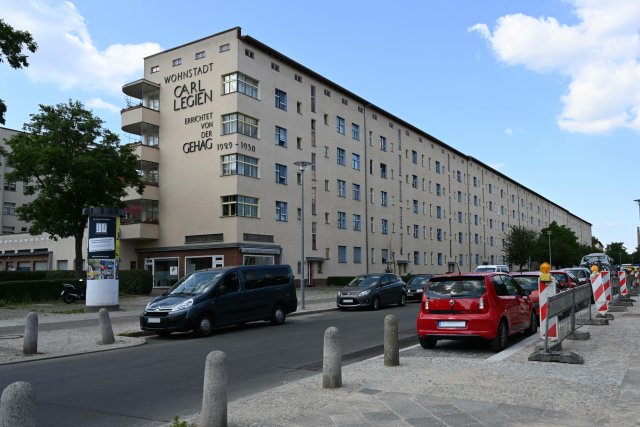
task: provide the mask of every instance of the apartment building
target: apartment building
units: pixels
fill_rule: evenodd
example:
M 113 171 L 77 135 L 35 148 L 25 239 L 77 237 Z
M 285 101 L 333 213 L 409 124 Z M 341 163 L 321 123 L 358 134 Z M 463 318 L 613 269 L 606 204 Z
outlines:
M 539 230 L 553 221 L 571 228 L 583 244 L 591 241 L 591 224 L 478 160 L 463 153 L 269 47 L 235 28 L 144 58 L 144 77 L 122 87 L 129 101 L 122 113 L 122 126 L 140 159 L 140 171 L 147 184 L 144 194 L 130 193 L 121 227 L 121 268 L 150 268 L 154 273 L 154 285 L 165 286 L 194 270 L 218 265 L 288 263 L 300 274 L 302 187 L 304 182 L 305 273 L 313 283 L 322 283 L 328 276 L 346 276 L 389 269 L 398 273 L 442 273 L 456 263 L 462 270 L 471 270 L 481 263 L 504 263 L 503 236 L 513 224 Z M 294 165 L 301 161 L 310 163 L 303 172 Z

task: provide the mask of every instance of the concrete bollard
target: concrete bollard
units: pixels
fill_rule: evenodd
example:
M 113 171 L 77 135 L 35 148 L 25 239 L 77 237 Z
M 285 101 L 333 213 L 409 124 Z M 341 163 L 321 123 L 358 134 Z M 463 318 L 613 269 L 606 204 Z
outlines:
M 102 344 L 105 345 L 112 344 L 115 342 L 114 335 L 111 322 L 109 313 L 106 308 L 101 308 L 99 311 L 99 319 L 101 332 Z
M 323 362 L 323 373 L 322 382 L 323 388 L 338 388 L 342 387 L 341 365 L 342 351 L 339 330 L 335 327 L 330 327 L 325 330 L 324 339 Z
M 227 427 L 227 388 L 228 382 L 227 357 L 225 353 L 221 351 L 211 351 L 206 358 L 202 406 L 199 425 L 210 427 Z
M 5 427 L 35 427 L 36 423 L 36 414 L 35 391 L 32 385 L 27 382 L 14 382 L 5 388 L 0 398 L 0 426 Z
M 389 315 L 385 316 L 384 323 L 384 366 L 399 366 L 399 353 L 398 330 L 398 324 L 396 316 L 390 313 Z
M 29 312 L 26 318 L 25 331 L 23 341 L 23 354 L 26 355 L 37 354 L 38 334 L 38 316 L 36 312 Z

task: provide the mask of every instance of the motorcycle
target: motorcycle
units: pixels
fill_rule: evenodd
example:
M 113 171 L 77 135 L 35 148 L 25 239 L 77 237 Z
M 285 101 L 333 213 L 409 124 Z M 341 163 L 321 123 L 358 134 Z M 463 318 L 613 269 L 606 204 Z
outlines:
M 63 284 L 63 289 L 60 295 L 65 303 L 69 304 L 77 302 L 79 300 L 84 300 L 86 297 L 86 288 L 84 285 L 84 279 L 79 279 L 79 284 Z

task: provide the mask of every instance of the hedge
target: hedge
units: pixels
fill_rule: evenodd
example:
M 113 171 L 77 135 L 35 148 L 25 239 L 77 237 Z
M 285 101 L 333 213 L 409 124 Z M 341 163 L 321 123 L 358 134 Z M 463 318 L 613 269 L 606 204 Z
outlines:
M 56 280 L 25 280 L 0 283 L 0 300 L 11 303 L 34 302 L 52 300 L 58 298 L 63 287 L 63 283 L 68 283 L 68 280 L 62 279 Z
M 123 270 L 119 272 L 119 285 L 120 291 L 127 294 L 144 295 L 148 295 L 152 292 L 153 280 L 152 273 L 147 270 Z
M 326 282 L 328 286 L 345 286 L 355 277 L 353 276 L 328 276 Z

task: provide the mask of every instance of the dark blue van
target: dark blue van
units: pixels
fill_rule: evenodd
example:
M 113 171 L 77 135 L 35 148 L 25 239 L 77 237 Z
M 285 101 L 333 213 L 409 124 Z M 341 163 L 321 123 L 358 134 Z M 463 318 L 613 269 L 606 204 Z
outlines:
M 295 312 L 297 308 L 297 298 L 293 275 L 290 265 L 263 265 L 261 266 L 240 266 L 209 269 L 195 272 L 177 282 L 169 291 L 151 301 L 140 316 L 140 325 L 142 330 L 154 332 L 159 335 L 168 335 L 173 332 L 193 331 L 199 336 L 209 336 L 216 327 L 265 320 L 277 325 L 284 323 L 287 314 Z

